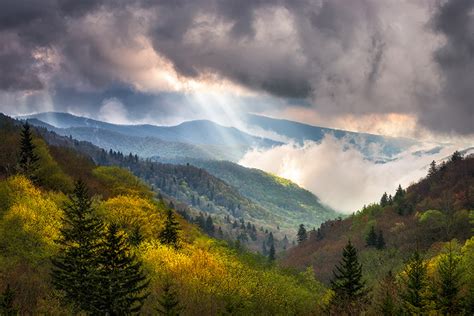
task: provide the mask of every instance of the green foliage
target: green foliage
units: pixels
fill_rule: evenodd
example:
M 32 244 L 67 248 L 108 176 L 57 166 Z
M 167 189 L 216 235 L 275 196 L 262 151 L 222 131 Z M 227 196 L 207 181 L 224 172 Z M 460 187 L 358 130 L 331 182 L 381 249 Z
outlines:
M 437 267 L 437 271 L 439 278 L 436 283 L 436 289 L 437 295 L 436 299 L 439 311 L 445 315 L 454 315 L 459 314 L 461 307 L 461 300 L 459 294 L 461 287 L 462 277 L 460 267 L 461 258 L 455 251 L 450 242 L 447 252 L 440 255 Z
M 139 312 L 145 299 L 150 294 L 146 292 L 149 282 L 142 271 L 141 262 L 137 261 L 135 257 L 130 254 L 130 250 L 124 234 L 120 232 L 116 224 L 110 224 L 107 230 L 98 255 L 98 285 L 96 294 L 91 302 L 98 313 L 106 315 L 127 315 L 133 313 Z
M 178 316 L 181 309 L 179 305 L 179 301 L 177 293 L 173 290 L 171 282 L 168 280 L 166 280 L 162 290 L 162 295 L 158 301 L 160 305 L 157 309 L 160 315 L 171 316 Z
M 336 266 L 334 272 L 333 270 L 334 277 L 331 283 L 331 288 L 334 292 L 335 295 L 331 303 L 331 311 L 338 313 L 362 311 L 364 309 L 367 302 L 368 289 L 366 288 L 365 281 L 362 280 L 362 265 L 359 263 L 356 249 L 349 240 L 343 251 L 342 261 Z
M 386 245 L 382 230 L 379 230 L 379 232 L 377 236 L 376 245 L 375 245 L 378 250 L 380 250 L 384 249 Z
M 375 227 L 373 226 L 371 226 L 369 232 L 366 237 L 366 245 L 370 247 L 375 247 L 377 244 L 377 235 L 375 231 Z
M 418 251 L 416 251 L 405 266 L 403 278 L 403 290 L 401 296 L 403 300 L 403 306 L 405 311 L 410 314 L 421 314 L 426 311 L 427 301 L 427 267 Z
M 37 177 L 36 172 L 38 168 L 38 161 L 39 159 L 35 152 L 35 146 L 33 143 L 33 137 L 28 123 L 25 123 L 21 131 L 20 150 L 19 158 L 18 163 L 18 168 L 19 172 L 26 176 L 32 181 L 36 181 Z
M 308 238 L 307 232 L 305 228 L 304 224 L 300 224 L 297 235 L 297 240 L 299 244 L 307 240 Z
M 98 253 L 101 246 L 101 240 L 103 225 L 95 214 L 85 185 L 80 181 L 76 182 L 74 191 L 70 201 L 64 211 L 64 222 L 61 231 L 61 237 L 58 241 L 61 247 L 60 252 L 52 259 L 53 267 L 51 276 L 54 287 L 62 292 L 65 302 L 71 304 L 77 308 L 89 312 L 98 312 L 97 307 L 91 304 L 97 299 L 97 292 L 100 288 L 98 270 Z
M 268 259 L 271 264 L 274 260 L 275 262 L 276 257 L 274 244 L 272 243 L 269 250 Z
M 103 184 L 105 186 L 111 191 L 113 196 L 120 195 L 136 195 L 147 198 L 151 197 L 152 195 L 147 185 L 146 185 L 140 180 L 132 174 L 126 170 L 118 167 L 103 167 L 98 167 L 93 170 L 94 176 L 98 178 Z
M 9 284 L 7 284 L 7 286 L 3 293 L 1 293 L 0 298 L 0 315 L 5 316 L 13 316 L 18 314 L 18 310 L 16 309 L 14 305 L 15 293 L 11 288 Z
M 174 246 L 172 247 L 177 248 L 179 247 L 179 240 L 178 231 L 180 230 L 179 225 L 179 224 L 174 217 L 173 210 L 170 208 L 168 208 L 167 211 L 166 219 L 164 229 L 160 232 L 159 239 L 162 244 Z

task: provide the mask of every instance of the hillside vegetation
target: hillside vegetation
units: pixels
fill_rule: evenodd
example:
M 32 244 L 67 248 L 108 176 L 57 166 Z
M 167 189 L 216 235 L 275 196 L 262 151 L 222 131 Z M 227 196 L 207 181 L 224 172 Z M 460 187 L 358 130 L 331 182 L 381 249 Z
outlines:
M 13 307 L 23 314 L 72 314 L 72 306 L 64 304 L 61 293 L 55 290 L 51 283 L 51 259 L 62 249 L 58 243 L 65 214 L 64 210 L 77 179 L 81 178 L 89 189 L 94 213 L 107 226 L 117 223 L 122 235 L 131 237 L 138 226 L 143 237 L 141 242 L 130 250 L 142 263 L 147 277 L 150 281 L 148 289 L 150 294 L 143 305 L 142 314 L 155 314 L 164 295 L 167 283 L 171 282 L 183 315 L 219 315 L 224 313 L 247 315 L 311 315 L 320 307 L 319 303 L 325 294 L 325 288 L 315 280 L 311 272 L 296 274 L 282 271 L 265 258 L 247 253 L 243 250 L 228 247 L 226 243 L 207 237 L 195 226 L 176 214 L 180 228 L 178 248 L 163 244 L 159 236 L 164 227 L 169 206 L 167 201 L 157 199 L 148 186 L 125 169 L 105 166 L 97 167 L 90 158 L 69 148 L 48 146 L 39 136 L 34 136 L 35 153 L 39 159 L 33 178 L 34 182 L 17 172 L 20 128 L 13 121 L 3 117 L 0 121 L 0 153 L 0 232 L 0 290 L 4 293 L 13 292 Z

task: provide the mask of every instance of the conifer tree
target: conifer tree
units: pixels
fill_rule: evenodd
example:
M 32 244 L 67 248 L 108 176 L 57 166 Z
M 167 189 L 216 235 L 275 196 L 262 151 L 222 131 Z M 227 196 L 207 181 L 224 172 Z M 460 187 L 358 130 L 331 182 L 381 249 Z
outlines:
M 426 302 L 427 274 L 427 267 L 418 251 L 416 251 L 412 256 L 405 267 L 404 272 L 405 276 L 404 281 L 404 289 L 401 295 L 405 311 L 409 314 L 421 314 L 425 312 Z
M 307 232 L 305 228 L 304 224 L 300 224 L 299 229 L 297 233 L 297 240 L 299 244 L 300 244 L 308 239 Z
M 123 233 L 119 231 L 117 224 L 110 224 L 107 230 L 99 255 L 99 286 L 97 295 L 93 298 L 92 302 L 96 307 L 100 314 L 109 315 L 126 315 L 139 312 L 148 294 L 146 291 L 149 283 L 142 269 L 141 264 L 130 252 L 129 246 Z
M 177 249 L 179 245 L 178 246 L 179 238 L 178 233 L 180 229 L 179 224 L 175 218 L 173 212 L 174 211 L 170 208 L 167 209 L 167 214 L 164 229 L 160 232 L 159 237 L 161 243 L 168 245 L 170 245 Z
M 367 302 L 368 290 L 362 278 L 362 265 L 359 263 L 356 249 L 349 240 L 343 251 L 343 257 L 341 262 L 336 266 L 334 272 L 333 270 L 334 277 L 331 283 L 331 287 L 335 294 L 330 305 L 331 305 L 331 311 L 337 314 L 354 313 L 355 315 L 363 310 Z
M 15 293 L 11 288 L 9 284 L 7 284 L 7 286 L 5 290 L 0 296 L 0 315 L 5 316 L 13 316 L 18 315 L 18 311 L 14 306 Z
M 366 237 L 366 245 L 370 247 L 373 247 L 377 245 L 377 234 L 376 234 L 374 226 L 371 226 L 371 227 L 367 236 Z
M 273 243 L 272 243 L 269 250 L 268 259 L 270 263 L 274 261 L 275 261 L 276 257 L 275 248 Z
M 166 280 L 163 286 L 163 292 L 161 296 L 158 301 L 160 306 L 157 310 L 160 315 L 171 316 L 179 316 L 179 312 L 181 311 L 179 304 L 178 296 L 176 292 L 172 289 L 172 285 L 170 281 Z
M 64 210 L 63 226 L 60 230 L 61 236 L 58 242 L 60 246 L 60 251 L 52 260 L 52 282 L 55 288 L 63 293 L 63 297 L 66 302 L 73 305 L 77 309 L 89 312 L 98 312 L 91 303 L 95 296 L 98 286 L 98 253 L 100 245 L 100 240 L 102 236 L 103 224 L 96 216 L 92 207 L 92 203 L 88 195 L 87 189 L 82 181 L 78 181 L 69 202 Z
M 143 242 L 144 238 L 140 230 L 140 228 L 138 225 L 134 227 L 129 237 L 129 243 L 133 246 L 137 247 Z
M 397 289 L 396 280 L 391 270 L 390 270 L 384 278 L 379 282 L 378 290 L 375 294 L 375 308 L 379 315 L 398 315 L 400 314 L 398 298 L 398 293 Z
M 20 151 L 18 165 L 18 170 L 32 181 L 34 182 L 38 180 L 37 179 L 35 174 L 38 168 L 38 164 L 39 158 L 35 153 L 35 145 L 33 144 L 33 140 L 32 133 L 30 129 L 30 126 L 27 121 L 23 126 L 21 133 L 20 147 Z
M 428 177 L 432 177 L 437 171 L 436 161 L 435 163 L 434 159 L 430 164 L 430 167 L 428 173 Z
M 456 315 L 460 313 L 460 308 L 461 304 L 459 296 L 461 285 L 461 281 L 460 258 L 453 250 L 450 243 L 447 253 L 441 255 L 437 268 L 437 272 L 439 276 L 437 283 L 437 303 L 439 311 L 444 315 Z
M 380 206 L 383 207 L 387 206 L 389 201 L 388 200 L 388 196 L 386 192 L 385 191 L 381 198 L 380 202 Z
M 377 236 L 376 245 L 375 245 L 378 250 L 384 249 L 386 244 L 385 241 L 382 230 L 379 230 L 379 232 Z
M 205 227 L 205 231 L 211 236 L 213 236 L 215 231 L 215 229 L 212 218 L 209 214 L 206 220 Z

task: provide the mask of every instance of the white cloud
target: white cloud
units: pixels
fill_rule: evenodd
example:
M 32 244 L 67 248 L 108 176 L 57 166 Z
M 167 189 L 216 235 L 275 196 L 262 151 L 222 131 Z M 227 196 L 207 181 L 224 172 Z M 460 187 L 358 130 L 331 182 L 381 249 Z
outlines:
M 98 114 L 98 119 L 107 122 L 118 124 L 129 124 L 130 122 L 128 118 L 128 114 L 127 110 L 120 100 L 116 98 L 111 98 L 103 101 Z
M 258 168 L 289 179 L 317 195 L 323 202 L 344 213 L 351 213 L 359 209 L 365 204 L 377 202 L 384 192 L 393 194 L 399 183 L 404 187 L 426 175 L 427 167 L 432 160 L 438 160 L 450 155 L 458 146 L 447 146 L 439 154 L 419 157 L 410 154 L 419 148 L 414 148 L 398 156 L 396 160 L 383 164 L 379 164 L 366 160 L 361 153 L 345 141 L 337 139 L 328 134 L 320 143 L 307 142 L 302 146 L 291 144 L 282 145 L 268 150 L 254 150 L 247 153 L 239 163 L 244 166 Z M 434 144 L 426 144 L 425 149 L 433 148 Z

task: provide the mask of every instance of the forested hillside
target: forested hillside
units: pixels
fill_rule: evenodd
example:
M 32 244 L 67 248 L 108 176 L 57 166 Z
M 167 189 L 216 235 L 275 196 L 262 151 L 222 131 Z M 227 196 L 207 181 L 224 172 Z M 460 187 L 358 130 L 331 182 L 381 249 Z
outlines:
M 30 135 L 24 127 L 21 137 L 19 123 L 2 116 L 0 123 L 0 232 L 0 271 L 1 311 L 16 314 L 68 314 L 84 311 L 95 314 L 140 310 L 145 314 L 156 314 L 158 310 L 186 315 L 218 315 L 222 314 L 261 315 L 310 315 L 323 306 L 319 303 L 326 292 L 323 286 L 316 281 L 310 271 L 300 274 L 285 272 L 274 265 L 272 260 L 245 252 L 240 248 L 231 248 L 224 243 L 208 237 L 176 213 L 169 201 L 161 199 L 146 185 L 127 170 L 116 167 L 98 166 L 87 156 L 70 148 L 49 145 L 33 130 Z M 87 273 L 78 276 L 70 267 L 81 264 Z M 83 280 L 78 288 L 74 280 Z M 115 259 L 119 265 L 114 269 Z M 106 289 L 117 289 L 108 293 Z
M 412 313 L 440 312 L 441 296 L 446 295 L 439 292 L 445 286 L 452 286 L 449 301 L 456 309 L 455 314 L 472 314 L 474 303 L 474 276 L 472 272 L 474 261 L 474 164 L 474 156 L 463 158 L 459 152 L 455 152 L 449 160 L 439 165 L 432 163 L 428 175 L 423 179 L 405 189 L 399 187 L 393 194 L 384 194 L 379 202 L 367 206 L 345 219 L 326 221 L 317 230 L 311 232 L 302 239 L 298 246 L 291 249 L 281 263 L 286 266 L 304 269 L 309 266 L 313 268 L 318 279 L 329 285 L 334 279 L 333 269 L 341 258 L 340 253 L 349 240 L 357 248 L 362 268 L 362 277 L 373 290 L 372 294 L 379 300 L 376 304 L 383 304 L 382 299 L 391 299 L 394 308 L 402 309 L 408 282 L 405 278 L 415 263 L 418 265 L 420 282 L 416 295 L 420 295 L 420 301 Z M 443 275 L 446 269 L 450 269 L 449 276 Z M 446 260 L 450 260 L 449 267 L 444 266 Z M 387 277 L 392 284 L 387 285 Z M 461 313 L 463 304 L 465 310 Z

